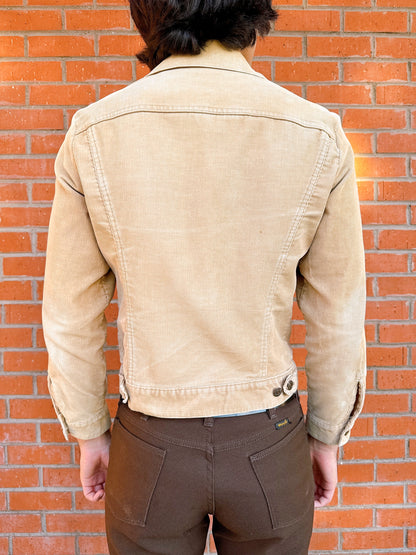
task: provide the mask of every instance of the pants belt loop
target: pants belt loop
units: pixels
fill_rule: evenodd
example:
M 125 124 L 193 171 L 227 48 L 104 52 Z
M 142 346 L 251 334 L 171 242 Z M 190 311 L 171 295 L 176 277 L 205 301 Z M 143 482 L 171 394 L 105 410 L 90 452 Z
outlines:
M 205 417 L 203 420 L 203 422 L 204 426 L 208 427 L 212 427 L 214 424 L 214 418 L 212 417 Z
M 269 419 L 273 420 L 272 419 L 276 418 L 277 414 L 277 407 L 272 407 L 274 408 L 268 409 L 266 411 L 269 418 Z

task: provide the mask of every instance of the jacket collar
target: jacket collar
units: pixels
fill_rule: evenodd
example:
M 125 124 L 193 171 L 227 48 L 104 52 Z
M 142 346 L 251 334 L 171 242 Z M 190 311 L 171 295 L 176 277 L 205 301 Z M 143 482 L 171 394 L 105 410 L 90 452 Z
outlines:
M 172 55 L 165 59 L 154 68 L 148 75 L 153 75 L 165 71 L 178 68 L 193 67 L 206 67 L 234 71 L 251 74 L 266 79 L 263 75 L 253 70 L 248 62 L 239 50 L 230 50 L 223 46 L 219 41 L 208 41 L 203 50 L 197 55 Z

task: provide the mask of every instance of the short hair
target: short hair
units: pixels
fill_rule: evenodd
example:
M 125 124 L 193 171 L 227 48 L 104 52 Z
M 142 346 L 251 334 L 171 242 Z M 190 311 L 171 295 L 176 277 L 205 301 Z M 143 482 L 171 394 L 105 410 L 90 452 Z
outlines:
M 164 59 L 173 54 L 188 54 L 195 55 L 199 54 L 209 40 L 218 40 L 227 48 L 231 50 L 240 50 L 255 44 L 257 35 L 264 36 L 269 33 L 278 15 L 277 10 L 273 9 L 270 0 L 130 0 L 130 9 L 133 20 L 144 41 L 147 46 L 135 56 L 152 69 Z

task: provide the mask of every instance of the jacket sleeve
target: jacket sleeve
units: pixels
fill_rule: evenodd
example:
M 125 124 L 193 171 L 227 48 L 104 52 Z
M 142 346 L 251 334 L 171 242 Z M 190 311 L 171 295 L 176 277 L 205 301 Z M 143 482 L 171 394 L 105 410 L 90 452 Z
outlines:
M 353 151 L 338 121 L 337 137 L 339 156 L 338 172 L 313 241 L 307 253 L 301 260 L 298 267 L 297 301 L 304 315 L 306 326 L 306 346 L 307 350 L 306 367 L 308 394 L 307 429 L 310 435 L 327 444 L 343 445 L 348 441 L 351 429 L 363 406 L 365 392 L 366 358 L 364 329 L 366 292 L 365 285 L 364 253 L 357 187 L 355 177 Z
M 80 439 L 89 439 L 99 436 L 110 427 L 111 421 L 105 399 L 107 387 L 106 376 L 106 367 L 103 349 L 106 336 L 106 322 L 104 311 L 113 296 L 115 281 L 114 275 L 101 253 L 93 231 L 73 153 L 74 130 L 72 125 L 57 156 L 55 165 L 56 183 L 48 237 L 43 301 L 43 325 L 46 344 L 49 356 L 48 371 L 48 385 L 53 404 L 66 439 L 69 433 Z

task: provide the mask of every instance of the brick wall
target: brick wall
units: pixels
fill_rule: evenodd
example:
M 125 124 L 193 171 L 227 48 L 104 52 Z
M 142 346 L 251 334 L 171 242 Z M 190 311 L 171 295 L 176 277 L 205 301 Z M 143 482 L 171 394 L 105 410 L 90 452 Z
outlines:
M 340 114 L 355 151 L 367 255 L 368 285 L 368 393 L 362 417 L 358 420 L 351 442 L 340 451 L 339 486 L 333 504 L 317 513 L 311 553 L 353 553 L 357 555 L 416 553 L 416 422 L 412 412 L 416 406 L 416 363 L 415 278 L 416 201 L 416 84 L 416 0 L 283 0 L 275 33 L 259 44 L 254 68 L 293 91 Z M 64 442 L 49 399 L 46 384 L 46 356 L 41 327 L 42 278 L 48 220 L 53 191 L 53 160 L 74 111 L 146 74 L 146 70 L 133 56 L 141 44 L 131 25 L 125 3 L 117 0 L 1 0 L 0 11 L 0 273 L 0 344 L 2 348 L 0 376 L 0 553 L 18 555 L 106 554 L 103 532 L 103 504 L 92 505 L 84 500 L 79 487 L 77 445 Z M 107 312 L 110 322 L 108 337 L 109 403 L 114 415 L 117 396 L 117 357 L 115 323 L 118 308 L 113 303 Z M 304 362 L 304 329 L 299 312 L 295 309 L 292 339 L 299 368 Z M 302 388 L 306 383 L 301 371 Z

